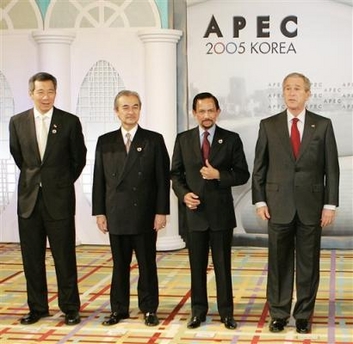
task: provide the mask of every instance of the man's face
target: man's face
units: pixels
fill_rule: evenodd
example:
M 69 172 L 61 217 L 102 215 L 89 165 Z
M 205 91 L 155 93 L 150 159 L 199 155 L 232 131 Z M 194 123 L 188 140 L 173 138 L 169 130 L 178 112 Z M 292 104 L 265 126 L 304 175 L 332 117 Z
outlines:
M 53 83 L 50 79 L 45 81 L 35 81 L 34 83 L 34 87 L 35 85 L 33 92 L 30 92 L 30 96 L 33 101 L 34 105 L 35 108 L 42 114 L 46 113 L 47 112 L 53 107 L 56 96 L 56 91 Z
M 220 113 L 220 109 L 217 110 L 213 99 L 211 98 L 205 98 L 207 99 L 202 99 L 197 101 L 196 106 L 196 110 L 197 111 L 193 110 L 193 114 L 201 127 L 205 129 L 208 129 L 212 127 L 215 123 Z
M 139 120 L 140 116 L 141 107 L 138 98 L 135 96 L 121 96 L 118 101 L 118 105 L 115 111 L 117 115 L 120 120 L 123 127 L 127 130 L 129 130 L 136 126 Z
M 305 107 L 307 101 L 310 96 L 310 90 L 305 90 L 305 84 L 303 79 L 299 77 L 289 77 L 283 86 L 283 94 L 285 103 L 290 112 L 294 114 L 299 114 Z

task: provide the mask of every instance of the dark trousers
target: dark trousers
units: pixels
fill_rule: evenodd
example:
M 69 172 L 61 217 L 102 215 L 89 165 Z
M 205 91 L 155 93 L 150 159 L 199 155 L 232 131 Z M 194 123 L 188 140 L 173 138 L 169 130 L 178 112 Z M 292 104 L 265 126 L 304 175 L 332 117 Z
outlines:
M 206 231 L 193 231 L 188 233 L 188 246 L 191 275 L 191 298 L 192 316 L 206 316 L 208 310 L 207 287 L 207 272 L 209 251 L 210 247 L 214 268 L 216 281 L 217 301 L 218 311 L 221 317 L 233 316 L 233 297 L 231 271 L 231 249 L 233 233 L 233 229 L 218 231 L 213 231 L 209 229 Z
M 48 303 L 48 295 L 45 260 L 46 252 L 46 242 L 48 238 L 54 262 L 58 287 L 58 304 L 62 312 L 66 313 L 70 311 L 79 311 L 80 303 L 77 281 L 77 272 L 75 242 L 75 226 L 73 217 L 62 220 L 53 220 L 48 213 L 44 204 L 41 192 L 39 192 L 37 202 L 32 215 L 28 218 L 19 217 L 19 232 L 24 271 L 26 279 L 28 304 L 30 311 L 41 312 L 48 312 L 49 308 Z
M 274 224 L 270 220 L 268 224 L 269 242 L 267 298 L 272 318 L 288 318 L 290 315 L 292 303 L 294 280 L 294 274 L 296 281 L 296 290 L 297 300 L 293 312 L 294 319 L 309 319 L 313 312 L 319 284 L 321 229 L 320 225 L 304 225 L 296 215 L 292 222 L 286 225 L 280 224 Z
M 139 275 L 137 288 L 139 309 L 144 313 L 157 311 L 159 300 L 158 281 L 156 259 L 156 247 L 157 233 L 153 230 L 145 233 L 136 235 L 118 235 L 110 234 L 110 242 L 113 259 L 113 271 L 110 295 L 111 307 L 112 312 L 117 312 L 121 314 L 129 314 L 130 292 L 130 266 L 134 250 L 137 259 L 139 270 Z

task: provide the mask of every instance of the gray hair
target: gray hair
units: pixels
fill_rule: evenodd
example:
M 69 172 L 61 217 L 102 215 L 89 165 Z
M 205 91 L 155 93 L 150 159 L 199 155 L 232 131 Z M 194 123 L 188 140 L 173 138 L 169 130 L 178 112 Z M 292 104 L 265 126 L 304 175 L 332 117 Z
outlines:
M 293 72 L 289 74 L 284 78 L 282 85 L 282 89 L 284 87 L 285 83 L 286 82 L 288 78 L 295 77 L 303 79 L 304 83 L 305 91 L 310 91 L 311 87 L 311 83 L 309 79 L 303 74 L 297 72 Z
M 114 108 L 117 109 L 118 109 L 118 103 L 120 98 L 124 96 L 135 96 L 138 100 L 141 109 L 141 105 L 142 105 L 140 97 L 138 93 L 134 91 L 128 90 L 121 90 L 116 96 L 114 100 Z

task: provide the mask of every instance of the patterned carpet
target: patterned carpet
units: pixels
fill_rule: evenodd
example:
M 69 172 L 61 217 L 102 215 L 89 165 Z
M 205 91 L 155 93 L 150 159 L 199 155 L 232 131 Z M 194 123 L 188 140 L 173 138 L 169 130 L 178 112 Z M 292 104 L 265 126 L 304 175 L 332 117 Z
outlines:
M 50 294 L 50 317 L 42 319 L 37 324 L 24 326 L 19 323 L 20 317 L 27 313 L 25 285 L 19 248 L 18 244 L 0 244 L 1 269 L 0 274 L 0 342 L 13 344 L 28 343 L 115 343 L 131 344 L 135 343 L 152 344 L 205 344 L 228 343 L 271 344 L 283 343 L 326 344 L 344 344 L 353 343 L 353 251 L 322 251 L 321 268 L 321 282 L 314 315 L 312 333 L 305 335 L 296 334 L 293 318 L 284 331 L 278 334 L 271 333 L 268 329 L 269 316 L 265 301 L 267 251 L 263 248 L 233 248 L 232 257 L 232 269 L 235 310 L 234 315 L 238 323 L 238 328 L 234 331 L 225 329 L 218 316 L 215 301 L 215 279 L 211 262 L 209 266 L 208 283 L 210 309 L 205 323 L 195 331 L 187 329 L 186 324 L 190 314 L 189 269 L 187 251 L 165 252 L 158 252 L 158 268 L 160 288 L 160 306 L 158 312 L 161 322 L 159 326 L 150 328 L 143 325 L 143 315 L 138 311 L 136 291 L 138 266 L 133 260 L 131 280 L 131 317 L 114 326 L 108 328 L 101 325 L 102 319 L 110 313 L 109 294 L 112 263 L 109 246 L 78 246 L 77 250 L 82 321 L 79 325 L 71 327 L 64 324 L 64 318 L 57 305 L 56 282 L 52 258 L 49 250 L 47 256 L 48 283 Z

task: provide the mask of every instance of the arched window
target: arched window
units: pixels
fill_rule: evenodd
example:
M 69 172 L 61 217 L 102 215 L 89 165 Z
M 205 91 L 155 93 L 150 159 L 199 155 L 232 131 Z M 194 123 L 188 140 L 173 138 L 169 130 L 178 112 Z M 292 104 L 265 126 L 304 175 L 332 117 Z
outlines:
M 80 179 L 84 193 L 90 203 L 91 201 L 91 194 L 95 147 L 98 137 L 106 132 L 116 130 L 120 125 L 117 120 L 114 113 L 114 99 L 117 93 L 125 88 L 124 83 L 118 73 L 109 62 L 101 60 L 93 65 L 86 75 L 80 88 L 77 104 L 76 114 L 82 119 L 83 129 L 85 137 L 85 141 L 88 148 L 88 153 L 86 166 L 83 171 Z
M 10 117 L 14 114 L 14 101 L 10 87 L 4 75 L 0 71 L 0 129 L 1 133 L 0 140 L 0 201 L 0 212 L 3 212 L 10 201 L 16 188 L 16 183 L 18 172 L 18 170 L 13 160 L 10 156 L 9 147 L 9 142 L 8 125 Z

